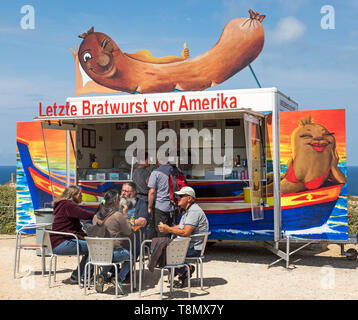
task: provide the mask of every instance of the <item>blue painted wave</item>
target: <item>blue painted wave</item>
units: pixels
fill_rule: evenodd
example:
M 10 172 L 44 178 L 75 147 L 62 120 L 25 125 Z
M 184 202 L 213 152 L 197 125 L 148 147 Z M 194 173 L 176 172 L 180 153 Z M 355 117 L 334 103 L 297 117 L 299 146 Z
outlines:
M 30 194 L 26 178 L 20 159 L 18 159 L 17 163 L 18 165 L 16 169 L 16 191 L 17 195 L 16 202 L 16 227 L 18 231 L 21 227 L 30 223 L 36 223 L 36 218 L 35 218 L 33 205 Z M 30 229 L 26 233 L 35 233 L 35 230 Z

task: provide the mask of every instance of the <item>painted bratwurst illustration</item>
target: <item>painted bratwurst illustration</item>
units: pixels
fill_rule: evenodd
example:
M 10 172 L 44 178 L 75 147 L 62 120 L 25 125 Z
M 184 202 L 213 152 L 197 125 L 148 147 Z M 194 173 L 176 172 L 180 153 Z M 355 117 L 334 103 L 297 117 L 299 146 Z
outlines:
M 175 90 L 187 91 L 202 90 L 220 84 L 250 64 L 260 53 L 264 44 L 264 31 L 261 23 L 265 17 L 249 9 L 250 18 L 238 18 L 231 21 L 226 25 L 218 42 L 207 52 L 197 57 L 188 59 L 188 50 L 185 45 L 181 57 L 169 57 L 157 58 L 151 55 L 146 49 L 133 54 L 123 53 L 112 39 L 104 33 L 95 32 L 93 28 L 79 36 L 83 39 L 78 52 L 79 61 L 83 69 L 91 79 L 101 86 L 115 90 L 133 93 L 171 92 Z
M 299 120 L 297 128 L 293 131 L 291 136 L 292 158 L 287 164 L 288 169 L 283 180 L 281 182 L 281 193 L 285 194 L 290 193 L 294 193 L 306 190 L 316 189 L 320 187 L 329 180 L 332 184 L 346 183 L 346 178 L 338 167 L 339 156 L 336 150 L 336 141 L 333 133 L 328 130 L 322 125 L 313 122 L 310 116 Z

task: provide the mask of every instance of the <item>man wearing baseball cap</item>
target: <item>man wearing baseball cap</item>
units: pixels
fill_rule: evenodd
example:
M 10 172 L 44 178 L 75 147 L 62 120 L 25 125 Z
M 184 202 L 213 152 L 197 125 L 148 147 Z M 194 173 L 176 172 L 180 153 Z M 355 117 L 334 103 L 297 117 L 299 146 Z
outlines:
M 195 192 L 191 187 L 186 186 L 179 191 L 175 192 L 175 194 L 178 198 L 178 205 L 183 211 L 181 219 L 178 225 L 171 227 L 165 224 L 160 223 L 158 226 L 159 232 L 173 234 L 182 237 L 189 237 L 192 235 L 209 231 L 209 226 L 207 218 L 203 211 L 195 201 L 196 197 Z M 187 254 L 188 257 L 195 257 L 199 256 L 203 245 L 203 240 L 200 236 L 191 240 L 189 246 Z M 179 276 L 179 280 L 175 286 L 180 287 L 184 286 L 184 282 L 187 277 L 185 268 L 177 268 L 176 272 Z M 194 271 L 194 266 L 191 266 L 191 275 Z

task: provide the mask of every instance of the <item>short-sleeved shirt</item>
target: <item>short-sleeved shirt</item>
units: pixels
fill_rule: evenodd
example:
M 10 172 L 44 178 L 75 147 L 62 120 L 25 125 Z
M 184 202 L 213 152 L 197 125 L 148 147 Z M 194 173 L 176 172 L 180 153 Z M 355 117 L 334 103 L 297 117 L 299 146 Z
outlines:
M 165 212 L 169 212 L 173 209 L 171 204 L 169 184 L 169 173 L 172 168 L 170 164 L 161 165 L 161 166 L 152 172 L 149 178 L 148 185 L 149 188 L 154 188 L 156 191 L 155 204 L 155 208 Z M 164 173 L 168 171 L 168 174 Z
M 205 214 L 198 204 L 194 203 L 189 206 L 189 207 L 183 214 L 179 223 L 179 229 L 183 229 L 185 225 L 190 225 L 195 228 L 191 235 L 193 235 L 209 231 L 209 224 L 207 218 Z M 203 244 L 203 239 L 200 237 L 191 240 L 189 247 L 201 251 Z

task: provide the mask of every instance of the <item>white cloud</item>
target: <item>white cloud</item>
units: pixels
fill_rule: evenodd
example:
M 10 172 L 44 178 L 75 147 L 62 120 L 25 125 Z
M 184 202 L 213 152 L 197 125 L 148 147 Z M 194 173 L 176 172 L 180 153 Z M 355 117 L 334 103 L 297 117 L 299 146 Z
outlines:
M 294 17 L 286 17 L 279 20 L 274 30 L 269 33 L 272 42 L 281 44 L 284 43 L 288 43 L 293 42 L 302 37 L 306 31 L 306 27 L 304 24 Z

